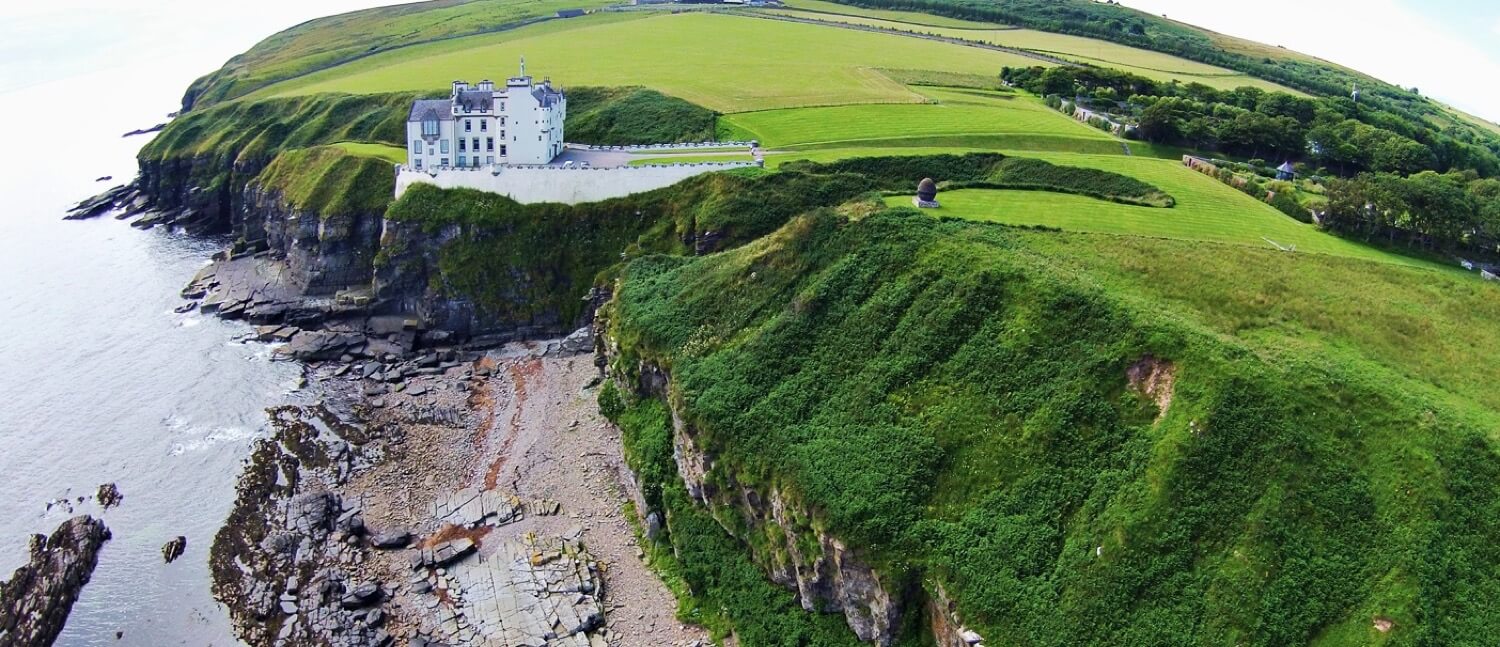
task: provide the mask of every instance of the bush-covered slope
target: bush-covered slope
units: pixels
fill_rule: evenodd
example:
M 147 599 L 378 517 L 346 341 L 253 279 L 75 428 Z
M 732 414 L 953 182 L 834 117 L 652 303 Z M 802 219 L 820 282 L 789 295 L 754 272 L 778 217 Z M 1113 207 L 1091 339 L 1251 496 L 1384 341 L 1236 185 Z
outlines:
M 716 114 L 712 111 L 683 100 L 641 87 L 607 88 L 580 87 L 567 89 L 568 108 L 567 135 L 570 142 L 603 145 L 622 145 L 652 143 L 699 142 L 714 140 L 716 132 Z
M 855 173 L 868 176 L 884 191 L 912 192 L 915 188 L 915 179 L 930 177 L 950 188 L 1030 189 L 1082 195 L 1129 204 L 1157 207 L 1172 207 L 1175 203 L 1172 197 L 1153 185 L 1125 175 L 1091 168 L 1057 165 L 1039 159 L 1011 157 L 996 153 L 969 153 L 960 155 L 897 156 L 849 158 L 825 163 L 800 161 L 783 164 L 782 169 L 821 173 Z
M 1129 258 L 1094 258 L 1110 239 L 1043 234 L 930 218 L 900 209 L 851 222 L 826 212 L 798 219 L 771 236 L 736 250 L 699 259 L 643 258 L 628 266 L 609 319 L 622 356 L 614 365 L 628 377 L 642 359 L 671 371 L 674 407 L 715 463 L 707 479 L 792 492 L 817 516 L 814 523 L 871 555 L 890 579 L 943 588 L 988 644 L 1061 645 L 1483 644 L 1500 630 L 1500 613 L 1489 603 L 1500 591 L 1500 463 L 1494 410 L 1412 374 L 1404 358 L 1383 357 L 1358 326 L 1308 337 L 1223 328 L 1223 306 L 1268 298 L 1264 281 L 1234 282 L 1234 272 L 1254 272 L 1262 251 L 1151 241 L 1186 257 L 1199 256 L 1225 294 L 1215 299 L 1162 298 L 1199 280 L 1190 273 L 1157 275 L 1119 294 L 1099 288 L 1140 271 Z M 1271 282 L 1280 295 L 1302 299 L 1363 268 L 1382 274 L 1393 293 L 1367 303 L 1372 320 L 1396 318 L 1423 296 L 1431 272 L 1337 259 L 1316 260 L 1340 268 L 1329 277 L 1288 273 Z M 1319 324 L 1316 311 L 1267 307 L 1287 329 Z M 1486 295 L 1439 297 L 1448 308 L 1484 307 Z M 728 526 L 755 546 L 754 531 Z M 1436 331 L 1410 331 L 1416 344 Z
M 699 176 L 670 187 L 627 197 L 578 205 L 517 203 L 501 195 L 464 189 L 446 190 L 420 183 L 410 188 L 390 208 L 385 217 L 399 227 L 418 227 L 435 248 L 421 257 L 428 266 L 420 270 L 446 297 L 468 299 L 487 315 L 504 319 L 527 319 L 539 312 L 555 312 L 571 323 L 584 308 L 583 298 L 601 272 L 642 251 L 682 254 L 704 253 L 754 239 L 769 232 L 810 207 L 840 203 L 872 189 L 866 177 L 847 175 L 717 173 Z M 411 249 L 387 252 L 388 262 L 399 262 L 402 254 L 415 257 Z M 448 229 L 453 235 L 434 235 Z

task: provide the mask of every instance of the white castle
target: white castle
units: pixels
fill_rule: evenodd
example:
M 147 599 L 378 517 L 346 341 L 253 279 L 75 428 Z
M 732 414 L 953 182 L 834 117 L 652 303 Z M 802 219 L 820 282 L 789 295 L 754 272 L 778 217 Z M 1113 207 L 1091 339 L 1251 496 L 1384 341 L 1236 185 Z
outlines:
M 522 203 L 559 203 L 574 204 L 604 200 L 669 186 L 695 175 L 733 168 L 756 166 L 759 161 L 727 161 L 674 163 L 666 160 L 636 165 L 632 161 L 676 149 L 680 152 L 702 146 L 721 152 L 733 147 L 752 153 L 753 142 L 716 142 L 622 146 L 565 144 L 563 127 L 567 109 L 566 96 L 545 79 L 538 85 L 526 74 L 524 57 L 517 77 L 508 78 L 504 87 L 498 88 L 489 79 L 474 85 L 455 80 L 449 99 L 413 101 L 407 122 L 408 163 L 395 166 L 395 198 L 415 184 L 427 184 L 446 189 L 471 189 L 503 195 Z
M 488 79 L 472 85 L 464 81 L 453 81 L 450 99 L 420 100 L 413 102 L 407 122 L 408 166 L 414 170 L 450 168 L 475 168 L 500 165 L 538 165 L 550 163 L 564 148 L 563 124 L 566 117 L 566 96 L 547 79 L 536 85 L 526 73 L 523 56 L 519 75 L 508 79 L 504 87 L 498 88 Z

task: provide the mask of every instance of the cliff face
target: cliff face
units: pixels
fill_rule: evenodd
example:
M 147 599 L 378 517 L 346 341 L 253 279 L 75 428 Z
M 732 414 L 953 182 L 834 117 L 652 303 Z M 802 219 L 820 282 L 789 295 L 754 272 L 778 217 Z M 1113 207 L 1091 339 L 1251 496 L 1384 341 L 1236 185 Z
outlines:
M 287 201 L 281 193 L 252 184 L 243 191 L 240 207 L 231 223 L 246 249 L 265 249 L 284 261 L 290 282 L 304 295 L 329 295 L 345 289 L 370 285 L 373 278 L 374 260 L 379 247 L 383 220 L 380 212 L 367 211 L 325 215 L 298 208 Z
M 235 216 L 243 211 L 244 188 L 265 166 L 268 161 L 227 162 L 207 155 L 153 160 L 143 159 L 139 160 L 139 175 L 135 183 L 139 204 L 152 212 L 137 223 L 139 227 L 153 224 L 172 224 L 195 234 L 213 234 L 236 233 Z
M 747 544 L 753 557 L 773 582 L 796 591 L 799 604 L 807 611 L 841 613 L 856 636 L 863 641 L 882 646 L 891 645 L 897 638 L 903 617 L 915 589 L 881 573 L 844 542 L 822 529 L 805 503 L 778 485 L 755 486 L 739 483 L 729 469 L 719 468 L 712 450 L 697 430 L 672 406 L 672 457 L 689 496 L 707 509 L 725 530 Z M 644 361 L 639 367 L 637 393 L 671 402 L 669 373 Z M 612 343 L 604 343 L 604 349 L 616 346 Z
M 505 263 L 500 269 L 513 287 L 498 297 L 498 303 L 482 307 L 444 279 L 445 250 L 459 243 L 463 236 L 462 227 L 456 223 L 429 229 L 418 223 L 386 219 L 384 223 L 372 284 L 376 300 L 384 310 L 412 314 L 429 326 L 486 343 L 504 343 L 509 341 L 561 335 L 578 328 L 592 316 L 593 305 L 586 306 L 576 320 L 566 319 L 556 308 L 540 304 L 533 296 L 539 279 L 534 272 L 518 263 Z

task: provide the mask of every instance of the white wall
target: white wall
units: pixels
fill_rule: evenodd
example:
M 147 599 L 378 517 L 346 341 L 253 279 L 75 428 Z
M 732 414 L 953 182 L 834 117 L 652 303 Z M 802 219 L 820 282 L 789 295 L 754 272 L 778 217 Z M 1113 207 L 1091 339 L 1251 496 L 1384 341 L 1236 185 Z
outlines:
M 422 126 L 421 121 L 407 123 L 407 135 L 405 145 L 407 152 L 409 166 L 415 166 L 415 159 L 421 157 L 423 169 L 434 168 L 440 165 L 442 159 L 447 158 L 449 166 L 457 163 L 457 153 L 454 129 L 457 122 L 451 121 L 439 121 L 439 128 L 440 133 L 438 138 L 433 140 L 424 140 L 422 136 Z M 414 155 L 411 145 L 414 140 L 423 140 L 422 153 Z M 447 153 L 442 152 L 441 146 L 444 141 L 448 142 L 449 149 Z
M 428 183 L 444 188 L 471 188 L 505 195 L 521 203 L 535 203 L 548 202 L 574 204 L 597 201 L 665 187 L 700 174 L 728 169 L 756 166 L 751 162 L 731 162 L 589 169 L 549 167 L 505 167 L 472 169 L 449 169 L 438 171 L 416 171 L 406 167 L 397 168 L 396 197 L 400 197 L 408 187 L 415 183 Z

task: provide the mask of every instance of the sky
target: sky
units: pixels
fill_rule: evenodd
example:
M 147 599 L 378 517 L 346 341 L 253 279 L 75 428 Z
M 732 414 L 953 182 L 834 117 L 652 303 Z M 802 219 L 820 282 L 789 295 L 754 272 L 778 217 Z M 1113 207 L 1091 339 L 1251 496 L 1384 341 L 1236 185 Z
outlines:
M 1251 4 L 1196 0 L 1120 0 L 1121 4 L 1219 32 L 1303 52 L 1349 67 L 1402 87 L 1417 87 L 1422 93 L 1494 122 L 1500 122 L 1500 0 L 1257 0 Z
M 193 0 L 48 0 L 44 2 L 0 2 L 0 102 L 7 93 L 84 76 L 96 77 L 102 74 L 128 79 L 142 72 L 151 73 L 152 86 L 166 75 L 183 90 L 196 77 L 216 70 L 231 56 L 244 51 L 265 37 L 308 19 L 373 6 L 396 3 L 392 0 L 258 0 L 252 3 Z M 132 85 L 117 86 L 116 91 L 131 91 Z

